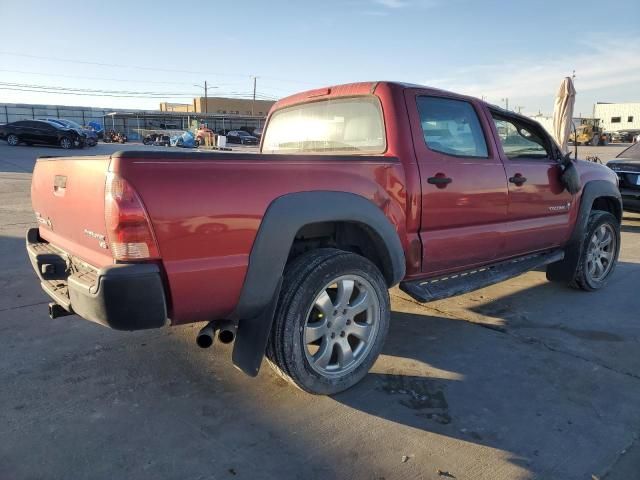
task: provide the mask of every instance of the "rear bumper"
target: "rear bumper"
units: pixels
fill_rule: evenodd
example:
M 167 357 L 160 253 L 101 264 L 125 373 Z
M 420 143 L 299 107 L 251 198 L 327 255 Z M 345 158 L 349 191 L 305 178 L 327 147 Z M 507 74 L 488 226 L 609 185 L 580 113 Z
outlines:
M 118 264 L 97 270 L 74 261 L 69 255 L 39 238 L 38 229 L 33 227 L 26 234 L 26 248 L 32 265 L 41 282 L 42 288 L 55 302 L 67 311 L 78 315 L 86 319 L 117 330 L 138 330 L 163 327 L 166 323 L 167 317 L 166 301 L 159 266 L 152 264 Z

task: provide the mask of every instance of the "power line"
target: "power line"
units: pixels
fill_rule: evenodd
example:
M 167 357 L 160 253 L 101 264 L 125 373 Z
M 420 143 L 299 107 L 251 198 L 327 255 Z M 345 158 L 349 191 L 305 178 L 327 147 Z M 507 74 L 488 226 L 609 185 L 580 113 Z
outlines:
M 0 86 L 0 90 L 17 91 L 23 92 L 40 93 L 60 95 L 86 96 L 99 97 L 135 98 L 159 99 L 168 98 L 193 98 L 193 96 L 160 96 L 138 95 L 109 94 L 97 93 L 87 93 L 63 91 L 50 91 L 42 89 L 35 89 L 11 87 Z
M 190 85 L 190 82 L 172 82 L 164 81 L 142 80 L 134 80 L 118 78 L 110 78 L 100 77 L 84 76 L 72 75 L 58 74 L 27 71 L 3 69 L 0 69 L 0 72 L 11 73 L 15 73 L 31 75 L 77 79 L 99 80 L 120 82 L 135 83 L 163 84 L 172 85 Z
M 199 96 L 190 92 L 170 92 L 119 90 L 96 89 L 72 87 L 65 87 L 35 84 L 31 84 L 12 82 L 0 82 L 0 86 L 4 90 L 36 92 L 51 94 L 62 94 L 88 96 L 108 96 L 124 98 L 156 98 L 160 99 L 167 98 L 193 98 Z M 253 92 L 241 91 L 217 91 L 217 96 L 224 96 L 234 98 L 252 98 Z M 263 100 L 276 100 L 276 98 L 265 94 L 260 94 L 256 93 L 256 98 Z
M 134 69 L 148 71 L 155 71 L 179 73 L 183 73 L 196 75 L 213 76 L 244 77 L 250 76 L 249 74 L 245 74 L 222 72 L 208 72 L 166 68 L 153 67 L 137 65 L 129 65 L 80 60 L 76 60 L 46 56 L 42 56 L 0 51 L 0 55 L 28 58 L 51 61 L 108 67 L 117 68 Z M 279 82 L 294 83 L 298 84 L 315 85 L 314 83 L 290 79 L 284 79 L 272 77 L 263 77 L 261 78 L 268 78 Z
M 193 96 L 192 92 L 164 92 L 142 91 L 118 90 L 92 89 L 88 88 L 66 87 L 31 84 L 8 82 L 0 82 L 0 85 L 16 87 L 37 88 L 42 88 L 51 90 L 72 91 L 78 91 L 90 93 L 94 92 L 99 93 L 137 94 L 152 95 L 189 95 Z

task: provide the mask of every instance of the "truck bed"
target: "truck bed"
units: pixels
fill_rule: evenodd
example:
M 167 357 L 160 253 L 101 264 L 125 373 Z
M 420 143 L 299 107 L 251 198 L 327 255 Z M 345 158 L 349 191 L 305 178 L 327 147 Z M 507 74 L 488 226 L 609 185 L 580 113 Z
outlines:
M 256 234 L 267 207 L 275 199 L 287 193 L 309 191 L 343 191 L 363 196 L 377 205 L 391 217 L 403 219 L 407 200 L 403 168 L 398 159 L 392 156 L 243 154 L 234 153 L 137 150 L 117 152 L 110 156 L 39 159 L 35 167 L 32 193 L 33 209 L 40 214 L 40 237 L 58 248 L 98 269 L 114 263 L 109 249 L 101 246 L 105 233 L 104 209 L 105 181 L 108 172 L 116 173 L 128 181 L 139 195 L 150 218 L 160 252 L 160 264 L 167 286 L 170 317 L 175 324 L 199 321 L 214 316 L 223 317 L 232 311 L 238 299 Z

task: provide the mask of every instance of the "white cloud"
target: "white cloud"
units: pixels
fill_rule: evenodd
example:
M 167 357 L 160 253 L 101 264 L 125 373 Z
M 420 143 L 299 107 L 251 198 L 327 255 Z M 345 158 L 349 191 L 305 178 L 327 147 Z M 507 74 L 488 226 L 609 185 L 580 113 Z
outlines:
M 374 0 L 374 4 L 375 3 L 384 7 L 394 9 L 403 8 L 409 5 L 409 3 L 403 0 Z
M 548 98 L 552 102 L 561 81 L 565 76 L 571 76 L 574 69 L 576 74 L 575 82 L 577 93 L 576 101 L 596 101 L 589 92 L 607 90 L 615 91 L 622 86 L 635 83 L 635 101 L 640 100 L 640 61 L 640 57 L 629 53 L 640 50 L 640 39 L 609 41 L 585 41 L 581 53 L 576 55 L 562 54 L 553 58 L 532 56 L 526 59 L 511 61 L 507 60 L 503 63 L 491 65 L 478 65 L 458 68 L 445 78 L 433 78 L 425 80 L 427 85 L 479 97 L 483 96 L 492 102 L 497 102 L 506 97 L 514 100 L 519 98 L 538 99 L 545 103 Z M 532 105 L 527 110 L 540 108 Z

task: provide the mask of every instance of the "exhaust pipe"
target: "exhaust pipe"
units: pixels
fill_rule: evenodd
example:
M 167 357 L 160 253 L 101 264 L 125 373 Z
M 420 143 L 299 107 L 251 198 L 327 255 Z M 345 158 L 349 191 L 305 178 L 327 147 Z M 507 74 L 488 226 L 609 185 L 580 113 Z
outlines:
M 65 309 L 60 305 L 54 302 L 48 304 L 48 310 L 49 316 L 51 319 L 55 319 L 61 317 L 71 315 L 73 315 L 73 313 L 68 311 Z
M 218 334 L 218 338 L 220 342 L 224 344 L 228 344 L 233 342 L 235 338 L 235 328 L 224 328 L 226 329 L 221 329 Z
M 204 327 L 201 329 L 196 338 L 197 345 L 202 348 L 208 348 L 212 346 L 217 335 L 220 342 L 224 344 L 228 344 L 234 341 L 236 333 L 236 327 L 230 320 L 215 320 L 210 322 Z
M 215 338 L 215 331 L 213 322 L 209 322 L 206 326 L 201 329 L 196 338 L 196 342 L 199 347 L 204 348 L 208 348 L 212 346 Z

